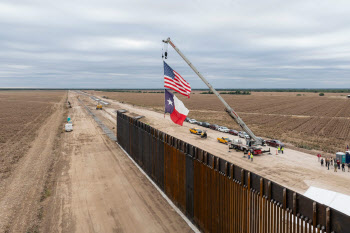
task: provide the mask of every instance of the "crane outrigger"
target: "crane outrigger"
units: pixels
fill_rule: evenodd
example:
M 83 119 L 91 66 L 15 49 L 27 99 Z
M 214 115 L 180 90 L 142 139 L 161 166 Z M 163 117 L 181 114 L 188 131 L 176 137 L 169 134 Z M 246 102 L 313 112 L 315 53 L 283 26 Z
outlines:
M 163 40 L 163 43 L 170 44 L 175 50 L 185 61 L 199 77 L 208 87 L 219 99 L 223 104 L 225 107 L 225 111 L 229 114 L 231 118 L 233 118 L 238 125 L 249 135 L 251 140 L 246 142 L 249 144 L 249 146 L 258 145 L 263 145 L 264 141 L 260 138 L 255 136 L 255 135 L 244 122 L 238 115 L 228 104 L 221 96 L 213 87 L 200 73 L 196 68 L 186 57 L 179 49 L 180 48 L 176 47 L 169 37 L 165 40 Z M 167 57 L 167 51 L 166 53 L 165 57 L 166 55 Z

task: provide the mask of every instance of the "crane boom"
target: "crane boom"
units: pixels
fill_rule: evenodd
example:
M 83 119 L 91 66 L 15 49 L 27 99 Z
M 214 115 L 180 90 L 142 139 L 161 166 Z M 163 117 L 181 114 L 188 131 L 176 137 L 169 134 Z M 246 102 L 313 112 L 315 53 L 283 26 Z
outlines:
M 223 104 L 225 107 L 226 112 L 230 115 L 243 130 L 249 135 L 251 139 L 253 139 L 255 145 L 262 145 L 262 140 L 254 135 L 254 134 L 248 127 L 244 122 L 238 115 L 227 103 L 221 96 L 213 87 L 200 73 L 194 66 L 185 56 L 174 44 L 169 37 L 165 40 L 162 42 L 167 43 L 171 45 L 175 50 L 185 61 L 199 77 L 208 87 L 219 99 Z

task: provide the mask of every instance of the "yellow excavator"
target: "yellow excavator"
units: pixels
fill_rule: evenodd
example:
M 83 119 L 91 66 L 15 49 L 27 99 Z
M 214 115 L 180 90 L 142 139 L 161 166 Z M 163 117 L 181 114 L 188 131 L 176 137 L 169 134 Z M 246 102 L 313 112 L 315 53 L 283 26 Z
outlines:
M 102 104 L 98 103 L 96 107 L 96 110 L 102 110 Z

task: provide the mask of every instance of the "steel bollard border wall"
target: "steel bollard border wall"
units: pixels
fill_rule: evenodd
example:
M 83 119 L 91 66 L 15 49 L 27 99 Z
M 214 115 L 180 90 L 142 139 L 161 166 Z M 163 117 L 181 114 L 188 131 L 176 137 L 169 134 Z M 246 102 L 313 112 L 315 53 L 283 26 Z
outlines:
M 273 201 L 272 205 L 277 211 L 280 208 L 288 214 L 288 210 L 293 210 L 293 216 L 306 225 L 311 224 L 315 227 L 324 228 L 329 232 L 333 232 L 346 233 L 350 227 L 350 217 L 338 211 L 316 202 L 304 196 L 266 179 L 256 174 L 241 168 L 225 160 L 210 154 L 203 150 L 158 130 L 136 119 L 134 119 L 121 112 L 117 112 L 117 138 L 118 142 L 137 162 L 148 174 L 151 173 L 152 177 L 162 190 L 164 190 L 165 174 L 165 167 L 161 168 L 159 172 L 156 168 L 162 165 L 157 161 L 164 157 L 166 148 L 161 146 L 167 144 L 169 149 L 179 151 L 175 157 L 184 154 L 182 161 L 185 165 L 185 197 L 186 207 L 181 208 L 189 218 L 193 221 L 193 213 L 191 204 L 191 200 L 196 201 L 195 197 L 191 196 L 191 177 L 187 177 L 195 174 L 191 172 L 192 165 L 190 161 L 199 161 L 201 165 L 207 168 L 201 170 L 206 177 L 200 178 L 208 183 L 210 179 L 222 182 L 225 191 L 229 186 L 227 180 L 234 183 L 238 182 L 247 189 L 242 193 L 257 193 Z M 209 210 L 210 206 L 204 203 L 216 196 L 214 195 L 205 194 L 202 201 L 206 212 L 210 212 Z M 207 225 L 208 221 L 205 217 L 201 216 L 204 223 L 194 222 L 203 229 L 204 225 L 212 229 L 215 224 Z M 222 211 L 223 217 L 227 219 L 227 210 L 225 206 L 219 206 L 219 212 Z M 220 193 L 221 197 L 227 199 L 227 193 Z M 215 172 L 216 170 L 220 176 L 216 177 Z M 227 225 L 219 225 L 226 229 Z M 137 146 L 133 145 L 137 139 Z M 173 174 L 178 174 L 175 169 Z M 214 172 L 212 177 L 210 170 Z M 226 203 L 222 203 L 219 205 L 226 205 Z M 215 207 L 211 212 L 215 212 Z M 178 196 L 182 194 L 175 194 Z

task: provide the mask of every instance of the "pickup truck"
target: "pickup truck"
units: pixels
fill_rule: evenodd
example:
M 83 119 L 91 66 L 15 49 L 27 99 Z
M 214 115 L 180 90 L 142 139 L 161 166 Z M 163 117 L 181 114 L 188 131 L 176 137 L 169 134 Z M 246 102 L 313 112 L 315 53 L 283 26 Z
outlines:
M 196 124 L 198 122 L 194 119 L 190 119 L 188 122 L 192 124 Z
M 249 139 L 250 139 L 250 137 L 247 133 L 243 131 L 239 131 L 238 136 L 242 138 Z
M 226 127 L 220 126 L 218 129 L 218 131 L 228 133 L 229 131 L 230 130 Z
M 72 123 L 68 123 L 66 124 L 65 125 L 65 131 L 68 132 L 73 131 L 73 124 Z

